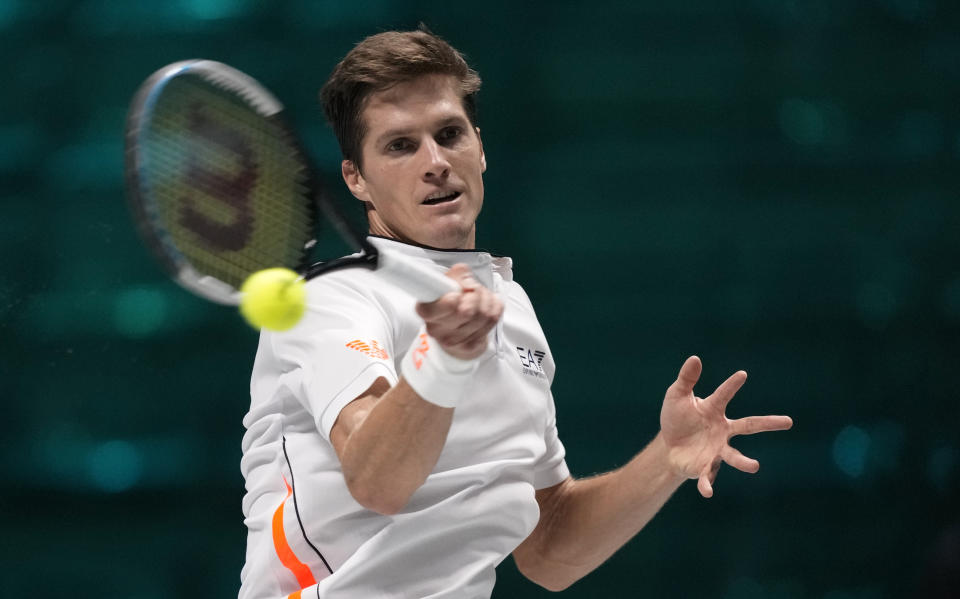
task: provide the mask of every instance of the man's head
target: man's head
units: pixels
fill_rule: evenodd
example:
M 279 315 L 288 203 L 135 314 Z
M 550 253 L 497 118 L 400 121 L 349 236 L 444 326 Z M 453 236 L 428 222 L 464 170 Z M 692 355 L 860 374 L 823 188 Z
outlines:
M 342 174 L 353 195 L 366 203 L 371 232 L 434 247 L 474 247 L 474 223 L 483 199 L 482 173 L 486 166 L 476 121 L 475 97 L 481 80 L 453 47 L 427 31 L 381 33 L 363 40 L 336 66 L 320 95 L 343 152 Z
M 481 78 L 466 62 L 461 54 L 446 42 L 428 31 L 422 30 L 403 32 L 390 31 L 368 37 L 355 46 L 335 68 L 320 93 L 326 116 L 333 128 L 339 142 L 344 159 L 352 161 L 358 168 L 362 168 L 361 143 L 368 128 L 361 116 L 369 95 L 427 74 L 441 74 L 453 76 L 457 81 L 464 109 L 472 126 L 476 128 L 476 95 L 481 85 Z

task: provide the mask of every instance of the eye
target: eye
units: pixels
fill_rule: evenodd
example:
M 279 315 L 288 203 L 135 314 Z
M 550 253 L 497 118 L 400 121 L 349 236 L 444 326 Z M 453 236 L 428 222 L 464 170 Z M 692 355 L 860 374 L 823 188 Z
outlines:
M 462 128 L 454 126 L 442 128 L 437 137 L 438 142 L 450 142 L 460 137 L 463 132 Z
M 407 149 L 411 146 L 410 141 L 404 138 L 400 138 L 389 143 L 386 148 L 388 152 L 401 152 Z

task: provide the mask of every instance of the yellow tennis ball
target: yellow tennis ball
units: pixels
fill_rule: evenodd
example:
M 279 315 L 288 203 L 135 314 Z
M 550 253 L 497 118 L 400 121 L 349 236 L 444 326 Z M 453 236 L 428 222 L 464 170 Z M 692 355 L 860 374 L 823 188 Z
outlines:
M 304 281 L 292 270 L 285 268 L 271 268 L 256 272 L 249 276 L 241 288 L 242 299 L 240 305 L 240 312 L 254 328 L 263 328 L 275 331 L 285 331 L 296 325 L 303 315 L 306 307 L 306 293 Z

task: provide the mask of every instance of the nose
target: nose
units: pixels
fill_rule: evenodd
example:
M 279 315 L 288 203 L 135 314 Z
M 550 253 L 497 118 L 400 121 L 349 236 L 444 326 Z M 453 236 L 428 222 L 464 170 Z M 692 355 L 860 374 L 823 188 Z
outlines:
M 421 150 L 425 152 L 425 163 L 423 176 L 425 180 L 444 179 L 449 176 L 451 166 L 445 154 L 443 148 L 433 139 L 431 138 L 421 145 Z

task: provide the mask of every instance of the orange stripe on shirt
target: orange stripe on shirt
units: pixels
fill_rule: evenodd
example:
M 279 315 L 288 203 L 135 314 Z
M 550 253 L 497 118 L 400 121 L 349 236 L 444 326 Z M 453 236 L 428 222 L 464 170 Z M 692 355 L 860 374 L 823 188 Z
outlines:
M 302 589 L 316 583 L 315 579 L 308 567 L 297 558 L 287 541 L 283 525 L 283 512 L 286 501 L 292 494 L 292 489 L 284 476 L 284 481 L 288 493 L 273 515 L 272 524 L 273 539 L 276 552 L 282 564 L 293 573 Z M 293 599 L 299 599 L 300 590 L 288 596 Z

